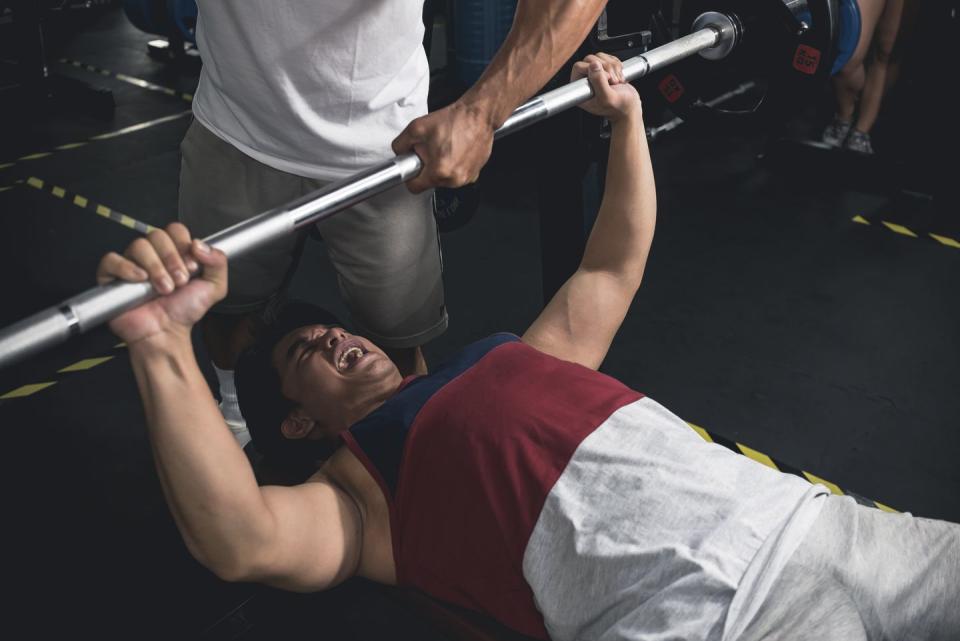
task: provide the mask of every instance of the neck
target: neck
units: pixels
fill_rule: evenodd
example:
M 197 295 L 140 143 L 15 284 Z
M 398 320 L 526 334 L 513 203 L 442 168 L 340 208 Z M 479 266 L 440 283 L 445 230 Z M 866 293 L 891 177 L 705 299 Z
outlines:
M 370 390 L 370 393 L 359 398 L 353 403 L 345 409 L 341 415 L 343 419 L 343 423 L 337 427 L 341 430 L 346 430 L 372 413 L 380 407 L 390 398 L 396 394 L 403 380 L 398 374 L 396 381 L 392 381 L 390 385 L 378 390 Z

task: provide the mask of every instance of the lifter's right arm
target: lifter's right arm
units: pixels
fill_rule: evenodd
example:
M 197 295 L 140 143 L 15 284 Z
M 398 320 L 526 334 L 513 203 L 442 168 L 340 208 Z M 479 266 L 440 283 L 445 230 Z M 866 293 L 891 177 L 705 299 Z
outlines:
M 158 475 L 171 512 L 190 552 L 202 563 L 225 580 L 256 580 L 291 589 L 317 590 L 327 587 L 353 575 L 359 559 L 360 515 L 349 496 L 321 477 L 298 487 L 258 487 L 248 460 L 229 432 L 196 361 L 190 338 L 191 327 L 227 292 L 226 256 L 191 238 L 185 226 L 176 224 L 134 242 L 123 256 L 109 253 L 101 262 L 97 277 L 100 284 L 115 279 L 150 282 L 164 295 L 113 320 L 110 326 L 127 344 L 143 404 Z M 186 273 L 202 266 L 203 274 L 188 283 Z
M 598 54 L 574 65 L 573 79 L 588 75 L 596 97 L 582 106 L 588 111 L 609 118 L 612 128 L 604 197 L 579 268 L 566 282 L 523 336 L 523 341 L 549 354 L 596 369 L 602 362 L 625 316 L 641 282 L 654 233 L 656 214 L 656 191 L 638 94 L 632 86 L 624 82 L 619 61 L 605 54 Z

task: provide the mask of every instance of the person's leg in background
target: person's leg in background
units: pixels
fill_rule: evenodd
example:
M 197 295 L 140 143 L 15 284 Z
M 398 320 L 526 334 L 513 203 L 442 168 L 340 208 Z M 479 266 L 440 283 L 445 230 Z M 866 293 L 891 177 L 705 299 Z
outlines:
M 847 143 L 847 148 L 865 153 L 874 153 L 869 135 L 877 119 L 884 94 L 887 88 L 887 76 L 899 30 L 904 6 L 904 0 L 887 0 L 886 5 L 877 25 L 871 50 L 870 62 L 866 69 L 864 84 L 857 121 Z
M 849 61 L 833 79 L 836 104 L 836 110 L 833 120 L 823 132 L 822 141 L 832 146 L 842 146 L 851 130 L 858 101 L 865 85 L 866 77 L 864 61 L 869 50 L 878 21 L 888 0 L 858 0 L 861 14 L 861 35 L 857 46 Z
M 194 235 L 201 238 L 274 207 L 296 199 L 300 194 L 300 177 L 270 168 L 245 155 L 195 121 L 191 126 L 181 146 L 182 158 L 180 180 L 179 217 Z M 211 359 L 218 380 L 221 412 L 237 440 L 243 447 L 250 439 L 236 399 L 233 370 L 240 353 L 252 342 L 258 326 L 261 312 L 287 281 L 298 260 L 305 236 L 301 233 L 280 239 L 246 257 L 230 262 L 229 293 L 200 323 L 201 339 Z
M 350 311 L 355 331 L 380 346 L 397 365 L 402 375 L 425 374 L 427 369 L 420 347 L 445 331 L 447 323 L 442 277 L 442 258 L 432 202 L 432 191 L 413 195 L 402 185 L 357 204 L 349 211 L 320 223 L 318 229 L 327 247 L 330 258 L 337 272 L 341 294 Z M 317 187 L 317 181 L 304 180 L 304 193 Z

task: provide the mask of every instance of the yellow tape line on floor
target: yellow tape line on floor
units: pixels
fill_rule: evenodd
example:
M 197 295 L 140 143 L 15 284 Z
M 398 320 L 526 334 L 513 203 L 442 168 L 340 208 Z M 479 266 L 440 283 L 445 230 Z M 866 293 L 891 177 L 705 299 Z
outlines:
M 78 362 L 58 370 L 58 373 L 63 373 L 88 370 L 93 368 L 114 358 L 114 356 L 105 356 L 107 357 L 90 358 L 79 361 Z
M 0 400 L 4 400 L 27 397 L 44 390 L 56 384 L 59 381 L 46 381 L 42 382 L 23 385 L 7 392 L 0 396 Z M 57 370 L 57 374 L 66 374 L 90 370 L 114 359 L 114 355 L 86 358 Z M 118 349 L 126 347 L 126 343 L 118 343 L 113 348 Z
M 960 241 L 945 235 L 937 234 L 930 232 L 922 235 L 903 225 L 883 220 L 878 221 L 882 227 L 902 236 L 914 238 L 920 238 L 926 236 L 944 246 L 956 249 L 960 249 Z M 863 225 L 873 226 L 873 222 L 858 214 L 851 219 L 854 222 Z
M 929 233 L 929 236 L 938 242 L 949 247 L 960 249 L 960 242 L 952 238 L 931 233 Z
M 176 89 L 155 84 L 149 81 L 127 75 L 128 74 L 118 73 L 79 61 L 65 58 L 60 58 L 59 63 L 66 64 L 105 76 L 109 76 L 132 85 L 145 89 L 162 93 L 166 95 L 177 97 L 187 102 L 192 102 L 194 96 L 190 93 L 177 91 Z
M 27 185 L 61 199 L 68 200 L 73 204 L 81 209 L 90 210 L 107 219 L 144 234 L 149 233 L 157 228 L 153 226 L 142 222 L 128 215 L 101 204 L 92 202 L 86 197 L 72 193 L 57 185 L 50 185 L 38 177 L 29 177 L 26 181 Z
M 52 156 L 56 152 L 77 149 L 85 146 L 93 141 L 105 140 L 132 133 L 154 126 L 182 118 L 191 114 L 190 109 L 182 112 L 129 126 L 121 129 L 93 136 L 86 141 L 67 143 L 54 147 L 52 151 L 39 152 L 25 155 L 11 161 L 0 163 L 0 170 L 10 169 L 19 163 L 43 159 Z M 0 186 L 0 192 L 12 189 L 12 185 Z
M 4 394 L 0 396 L 0 400 L 19 398 L 29 396 L 33 394 L 56 384 L 56 380 L 50 382 L 46 382 L 24 385 Z

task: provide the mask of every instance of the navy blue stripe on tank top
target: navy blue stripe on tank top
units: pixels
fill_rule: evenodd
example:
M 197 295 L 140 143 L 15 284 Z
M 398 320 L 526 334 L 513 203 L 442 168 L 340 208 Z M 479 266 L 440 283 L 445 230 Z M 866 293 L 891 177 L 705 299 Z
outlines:
M 516 334 L 498 333 L 469 345 L 430 374 L 415 379 L 368 416 L 353 425 L 349 431 L 353 438 L 380 474 L 392 499 L 395 494 L 402 454 L 407 433 L 419 412 L 429 399 L 445 385 L 470 368 L 492 350 L 500 345 L 520 341 Z

